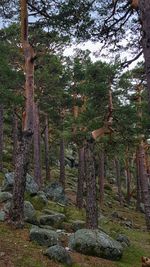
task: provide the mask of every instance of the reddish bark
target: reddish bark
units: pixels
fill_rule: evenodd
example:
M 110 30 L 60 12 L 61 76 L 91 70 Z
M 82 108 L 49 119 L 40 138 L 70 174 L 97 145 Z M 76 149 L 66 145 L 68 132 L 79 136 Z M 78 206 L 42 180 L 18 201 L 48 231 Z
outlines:
M 15 109 L 13 112 L 12 124 L 12 128 L 13 144 L 13 165 L 15 166 L 17 152 L 17 148 L 18 132 L 18 120 Z

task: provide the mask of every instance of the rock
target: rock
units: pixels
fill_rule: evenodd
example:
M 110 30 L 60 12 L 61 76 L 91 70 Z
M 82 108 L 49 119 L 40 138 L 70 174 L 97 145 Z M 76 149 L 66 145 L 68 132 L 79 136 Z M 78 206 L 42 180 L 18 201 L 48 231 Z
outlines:
M 12 194 L 8 192 L 0 192 L 0 203 L 5 202 L 11 199 L 12 198 Z
M 143 213 L 145 213 L 145 210 L 144 203 L 140 203 L 140 211 Z
M 25 201 L 24 204 L 24 211 L 25 221 L 31 223 L 35 223 L 37 222 L 36 217 L 36 212 L 33 206 L 29 201 Z
M 30 223 L 37 224 L 36 213 L 36 212 L 33 206 L 29 201 L 25 201 L 24 204 L 24 211 L 25 221 Z M 11 201 L 9 201 L 4 205 L 3 209 L 5 213 L 6 212 L 8 214 L 11 207 Z
M 98 230 L 80 229 L 72 235 L 71 236 L 69 240 L 69 247 L 74 250 L 81 253 L 89 255 L 94 256 L 105 258 L 111 260 L 117 260 L 121 258 L 123 252 L 123 248 L 120 243 L 113 239 L 103 232 Z
M 44 254 L 50 258 L 51 259 L 55 261 L 57 261 L 61 263 L 68 265 L 66 266 L 70 266 L 72 265 L 72 261 L 71 257 L 65 248 L 59 245 L 54 245 L 56 246 L 50 246 L 52 247 L 48 248 Z
M 58 213 L 57 214 L 47 215 L 43 215 L 39 217 L 39 223 L 43 225 L 49 225 L 54 227 L 58 227 L 61 226 L 62 222 L 66 219 L 66 216 L 64 214 Z
M 63 188 L 58 182 L 56 182 L 52 183 L 53 184 L 47 186 L 45 189 L 46 196 L 50 199 L 56 202 L 58 202 L 62 204 L 66 205 L 68 204 L 68 200 L 66 196 Z
M 131 246 L 130 245 L 130 241 L 128 237 L 122 234 L 119 234 L 116 238 L 117 241 L 120 242 L 123 247 Z
M 48 200 L 44 191 L 38 191 L 37 194 L 36 198 L 37 196 L 41 202 L 45 205 L 48 203 Z
M 48 200 L 44 192 L 40 191 L 39 191 L 36 196 L 35 195 L 32 199 L 34 206 L 37 210 L 42 210 L 48 202 Z
M 73 231 L 77 231 L 77 230 L 85 228 L 86 224 L 85 221 L 79 220 L 75 220 L 77 221 L 73 221 L 71 226 Z
M 14 182 L 14 173 L 12 172 L 8 173 L 7 174 L 6 172 L 5 177 L 3 182 L 2 191 L 12 191 Z M 38 186 L 36 182 L 34 181 L 33 177 L 28 174 L 27 173 L 26 186 L 26 191 L 29 193 L 34 195 L 35 194 L 38 192 Z
M 56 245 L 58 242 L 58 236 L 56 232 L 52 230 L 44 229 L 37 227 L 35 227 L 35 226 L 31 228 L 30 233 L 30 239 L 31 241 L 35 241 L 40 245 L 46 246 L 48 247 Z
M 126 220 L 128 221 L 124 221 L 122 224 L 129 228 L 133 228 L 133 222 L 130 220 Z
M 5 221 L 6 213 L 4 211 L 0 211 L 0 222 L 4 222 Z

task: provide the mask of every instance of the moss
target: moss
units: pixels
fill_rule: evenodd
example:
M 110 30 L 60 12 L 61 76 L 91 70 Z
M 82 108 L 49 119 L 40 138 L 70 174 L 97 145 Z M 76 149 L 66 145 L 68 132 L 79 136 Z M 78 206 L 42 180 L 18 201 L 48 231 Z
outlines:
M 0 186 L 1 186 L 4 179 L 4 173 L 0 172 Z
M 51 201 L 48 201 L 48 203 L 46 207 L 46 208 L 56 212 L 63 213 L 64 213 L 65 209 L 65 206 L 61 204 Z
M 66 215 L 67 221 L 72 220 L 84 220 L 85 218 L 85 210 L 81 209 L 81 210 L 76 208 L 75 206 L 66 206 L 65 209 L 64 214 Z

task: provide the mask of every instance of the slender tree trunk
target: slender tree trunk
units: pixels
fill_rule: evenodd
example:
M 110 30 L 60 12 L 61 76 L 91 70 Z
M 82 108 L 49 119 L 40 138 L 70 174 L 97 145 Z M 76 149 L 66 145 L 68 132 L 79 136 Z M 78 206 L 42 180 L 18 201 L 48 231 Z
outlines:
M 144 145 L 141 141 L 141 145 L 139 147 L 139 168 L 140 182 L 141 186 L 142 198 L 144 203 L 145 211 L 145 216 L 147 228 L 148 231 L 150 231 L 150 198 L 148 186 L 148 179 L 147 174 L 145 168 L 145 154 Z
M 60 159 L 59 157 L 60 165 L 60 174 L 59 181 L 63 187 L 64 189 L 65 187 L 65 149 L 64 142 L 64 138 L 62 137 L 60 141 Z
M 100 206 L 103 206 L 104 198 L 104 153 L 105 152 L 101 151 L 99 159 L 99 180 L 98 178 L 99 182 L 99 186 L 100 200 Z
M 98 227 L 98 212 L 96 194 L 96 180 L 94 164 L 93 153 L 93 144 L 89 143 L 88 142 L 85 148 L 85 172 L 86 190 L 86 224 L 87 228 L 92 229 L 97 229 Z
M 79 159 L 78 174 L 77 192 L 77 198 L 76 200 L 77 206 L 80 210 L 83 206 L 83 194 L 84 180 L 85 174 L 84 170 L 85 172 L 84 167 L 84 147 L 80 148 L 79 149 Z
M 141 192 L 140 179 L 139 164 L 138 150 L 137 149 L 136 156 L 136 179 L 137 187 L 136 185 L 137 189 L 137 196 L 136 200 L 137 198 L 136 205 L 136 210 L 139 211 L 140 211 L 141 196 Z
M 40 134 L 40 130 L 39 113 L 38 104 L 36 103 L 34 103 L 34 178 L 38 185 L 39 189 L 41 189 L 42 185 L 41 168 L 41 153 Z
M 28 169 L 31 145 L 32 145 L 33 127 L 33 114 L 34 92 L 34 61 L 35 55 L 33 49 L 30 45 L 28 41 L 28 22 L 27 1 L 25 0 L 21 0 L 21 25 L 22 47 L 24 52 L 25 64 L 25 75 L 26 79 L 25 86 L 25 108 L 23 124 L 23 130 L 18 145 L 16 159 L 14 178 L 14 183 L 13 192 L 12 203 L 10 211 L 10 221 L 18 227 L 22 227 L 24 222 L 24 196 L 26 180 L 26 176 Z
M 3 171 L 3 106 L 4 105 L 0 104 L 0 171 Z
M 44 137 L 45 149 L 45 160 L 46 176 L 46 180 L 49 181 L 51 180 L 50 173 L 49 154 L 49 132 L 48 121 L 48 117 L 46 114 L 45 121 L 45 137 L 44 135 L 45 139 Z
M 130 190 L 131 182 L 131 178 L 129 166 L 129 160 L 127 156 L 126 161 L 126 172 L 127 186 L 127 201 L 129 205 L 130 203 L 131 194 Z
M 18 132 L 18 120 L 15 110 L 13 112 L 12 124 L 12 128 L 13 144 L 13 165 L 15 166 L 17 152 L 17 148 Z
M 115 157 L 115 161 L 116 173 L 117 183 L 118 193 L 120 205 L 122 205 L 122 199 L 121 186 L 121 182 L 120 167 L 120 163 L 118 159 L 116 158 Z
M 147 82 L 148 91 L 149 99 L 149 112 L 150 110 L 150 1 L 148 0 L 139 0 L 139 6 L 140 14 L 142 29 L 142 44 L 145 61 L 145 66 Z

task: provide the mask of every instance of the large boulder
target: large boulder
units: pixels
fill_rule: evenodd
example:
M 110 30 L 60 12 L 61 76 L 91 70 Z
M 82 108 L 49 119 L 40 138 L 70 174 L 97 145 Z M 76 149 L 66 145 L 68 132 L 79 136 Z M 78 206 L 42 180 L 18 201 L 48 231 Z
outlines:
M 66 196 L 63 188 L 58 182 L 55 182 L 51 184 L 46 187 L 45 190 L 46 196 L 50 199 L 56 202 L 58 202 L 65 205 L 68 204 L 68 200 Z
M 42 225 L 49 225 L 55 227 L 60 227 L 62 223 L 66 218 L 67 217 L 63 214 L 59 213 L 55 214 L 47 215 L 41 215 L 39 218 L 39 223 Z
M 0 203 L 5 202 L 11 199 L 12 198 L 12 194 L 8 192 L 0 192 Z
M 24 204 L 24 211 L 25 221 L 31 223 L 36 223 L 36 212 L 33 206 L 29 201 L 25 201 Z
M 40 245 L 46 246 L 49 247 L 57 244 L 58 242 L 58 235 L 55 231 L 46 229 L 44 229 L 37 227 L 35 227 L 35 226 L 31 228 L 30 233 L 30 239 L 31 241 L 35 241 Z
M 5 176 L 2 187 L 2 191 L 12 191 L 14 182 L 14 172 L 9 172 L 11 173 L 6 173 Z M 28 174 L 27 173 L 26 184 L 26 191 L 29 193 L 34 195 L 35 194 L 38 192 L 38 186 L 36 182 L 35 182 L 33 177 Z
M 47 249 L 45 253 L 43 253 L 51 259 L 55 261 L 57 261 L 64 264 L 68 266 L 71 266 L 72 264 L 72 260 L 69 254 L 64 247 L 63 247 L 59 245 L 54 245 L 56 246 L 53 246 Z
M 125 247 L 130 246 L 130 242 L 129 238 L 125 235 L 123 234 L 119 234 L 116 238 L 117 241 L 120 242 L 123 247 Z
M 112 260 L 117 260 L 121 258 L 123 252 L 123 248 L 120 243 L 114 240 L 109 236 L 105 233 L 99 230 L 80 229 L 73 234 L 71 236 L 69 240 L 69 247 L 74 250 L 81 253 L 88 255 L 100 257 Z

